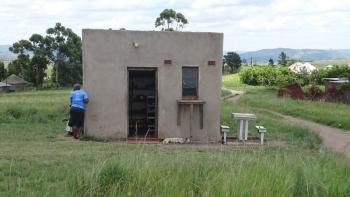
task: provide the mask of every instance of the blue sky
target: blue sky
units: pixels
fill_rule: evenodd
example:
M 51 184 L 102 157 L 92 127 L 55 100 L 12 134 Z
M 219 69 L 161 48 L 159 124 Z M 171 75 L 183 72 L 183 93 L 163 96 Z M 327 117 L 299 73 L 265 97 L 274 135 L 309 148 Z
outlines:
M 132 30 L 154 30 L 154 20 L 164 8 L 172 8 L 184 14 L 189 19 L 189 24 L 185 26 L 184 31 L 223 32 L 225 37 L 224 42 L 224 50 L 255 50 L 265 48 L 287 47 L 292 48 L 311 48 L 332 49 L 350 48 L 350 0 L 196 0 L 190 1 L 182 0 L 74 0 L 0 0 L 0 44 L 10 44 L 22 38 L 27 38 L 34 33 L 44 33 L 47 28 L 53 26 L 56 22 L 60 22 L 67 27 L 71 28 L 80 35 L 82 28 L 118 29 L 122 27 Z

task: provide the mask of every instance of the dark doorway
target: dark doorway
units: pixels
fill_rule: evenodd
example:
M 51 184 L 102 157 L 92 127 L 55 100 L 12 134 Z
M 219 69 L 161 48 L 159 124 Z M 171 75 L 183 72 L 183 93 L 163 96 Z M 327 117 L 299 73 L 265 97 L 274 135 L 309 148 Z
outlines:
M 145 68 L 141 69 L 137 68 L 133 69 L 131 67 L 128 71 L 128 78 L 129 82 L 128 87 L 128 106 L 129 134 L 128 132 L 129 137 L 143 137 L 147 136 L 152 137 L 157 137 L 157 130 L 156 126 L 157 120 L 157 101 L 156 78 L 156 69 L 151 69 Z

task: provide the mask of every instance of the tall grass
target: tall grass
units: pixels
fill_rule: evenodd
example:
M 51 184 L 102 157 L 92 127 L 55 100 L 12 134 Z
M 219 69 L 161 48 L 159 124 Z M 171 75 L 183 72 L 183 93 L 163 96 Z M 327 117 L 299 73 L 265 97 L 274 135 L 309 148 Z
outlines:
M 66 114 L 68 91 L 42 91 L 30 93 L 21 93 L 0 95 L 0 196 L 345 196 L 349 194 L 350 176 L 350 163 L 342 156 L 328 151 L 305 129 L 280 122 L 278 117 L 258 111 L 258 118 L 257 123 L 265 125 L 268 129 L 268 138 L 286 140 L 288 145 L 254 148 L 236 148 L 228 146 L 217 146 L 137 145 L 88 141 L 79 141 L 62 137 L 65 124 L 60 121 Z M 223 105 L 223 121 L 233 124 L 228 118 L 231 111 L 256 111 L 244 105 L 240 105 L 225 101 Z
M 144 147 L 144 153 L 137 152 L 129 155 L 122 154 L 116 157 L 96 163 L 89 171 L 83 170 L 74 173 L 74 181 L 70 183 L 70 191 L 77 196 L 113 196 L 118 195 L 125 196 L 129 195 L 134 196 L 228 196 L 237 195 L 248 196 L 252 195 L 259 196 L 345 196 L 348 189 L 349 164 L 345 161 L 330 162 L 335 156 L 325 152 L 317 156 L 310 152 L 297 149 L 274 148 L 250 150 L 233 150 L 228 148 L 218 149 L 208 149 L 188 148 L 182 149 L 174 148 L 170 150 L 159 147 Z M 325 173 L 325 168 L 336 169 Z M 338 177 L 337 181 L 333 176 Z

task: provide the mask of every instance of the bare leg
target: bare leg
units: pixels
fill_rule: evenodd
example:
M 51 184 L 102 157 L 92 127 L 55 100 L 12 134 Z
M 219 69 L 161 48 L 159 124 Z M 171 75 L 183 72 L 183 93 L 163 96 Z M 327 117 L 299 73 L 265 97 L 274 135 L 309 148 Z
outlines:
M 73 126 L 73 137 L 76 139 L 80 138 L 79 137 L 79 128 L 75 126 Z
M 77 138 L 80 138 L 81 134 L 81 127 L 77 127 Z

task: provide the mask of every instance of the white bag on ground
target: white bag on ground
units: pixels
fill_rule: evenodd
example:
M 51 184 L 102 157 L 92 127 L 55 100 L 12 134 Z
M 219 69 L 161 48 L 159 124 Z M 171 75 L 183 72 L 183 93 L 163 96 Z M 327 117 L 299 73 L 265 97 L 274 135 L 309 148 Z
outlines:
M 69 133 L 72 132 L 72 128 L 68 125 L 68 120 L 66 126 L 65 131 Z

